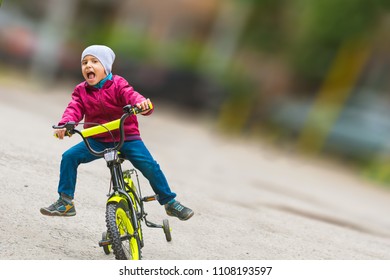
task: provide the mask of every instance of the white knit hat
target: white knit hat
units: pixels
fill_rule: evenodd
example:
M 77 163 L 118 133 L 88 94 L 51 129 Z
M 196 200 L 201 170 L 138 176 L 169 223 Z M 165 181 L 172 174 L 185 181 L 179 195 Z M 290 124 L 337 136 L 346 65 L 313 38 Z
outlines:
M 100 61 L 104 68 L 107 75 L 110 74 L 112 69 L 112 65 L 115 59 L 115 54 L 112 49 L 106 46 L 102 45 L 92 45 L 88 47 L 82 52 L 81 58 L 81 62 L 87 55 L 91 55 L 95 57 Z

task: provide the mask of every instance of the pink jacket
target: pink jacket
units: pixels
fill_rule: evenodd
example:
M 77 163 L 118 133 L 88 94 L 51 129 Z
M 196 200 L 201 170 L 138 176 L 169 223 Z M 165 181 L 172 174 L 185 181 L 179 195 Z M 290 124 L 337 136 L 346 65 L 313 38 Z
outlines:
M 75 88 L 72 94 L 71 100 L 64 112 L 62 118 L 59 123 L 59 125 L 65 124 L 66 122 L 73 121 L 77 123 L 81 122 L 84 117 L 84 128 L 88 128 L 97 124 L 101 124 L 118 119 L 122 116 L 124 106 L 129 104 L 134 105 L 147 99 L 134 90 L 123 77 L 114 74 L 112 80 L 107 80 L 101 89 L 90 86 L 85 82 L 78 84 Z M 138 124 L 137 118 L 134 114 L 125 121 L 125 130 L 126 140 L 130 140 L 141 139 Z M 104 133 L 92 137 L 103 142 L 108 142 L 119 141 L 119 131 L 117 130 L 112 132 L 114 136 L 114 140 L 109 133 Z M 151 110 L 147 115 L 151 114 L 153 110 Z

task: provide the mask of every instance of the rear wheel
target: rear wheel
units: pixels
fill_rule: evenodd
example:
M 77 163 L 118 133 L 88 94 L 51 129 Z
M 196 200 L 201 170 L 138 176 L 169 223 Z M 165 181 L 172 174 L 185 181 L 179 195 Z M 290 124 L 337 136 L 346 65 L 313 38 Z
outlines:
M 127 212 L 129 211 L 127 204 L 123 202 L 118 203 L 111 203 L 107 205 L 106 211 L 106 215 L 107 235 L 111 238 L 112 242 L 112 249 L 116 259 L 121 260 L 137 260 L 141 259 L 141 253 L 139 241 L 134 235 L 134 228 L 132 218 L 128 216 Z
M 108 255 L 111 253 L 111 247 L 113 246 L 109 245 L 103 245 L 103 249 L 105 254 Z M 109 236 L 108 236 L 107 232 L 103 232 L 102 235 L 102 241 L 107 241 L 109 240 Z

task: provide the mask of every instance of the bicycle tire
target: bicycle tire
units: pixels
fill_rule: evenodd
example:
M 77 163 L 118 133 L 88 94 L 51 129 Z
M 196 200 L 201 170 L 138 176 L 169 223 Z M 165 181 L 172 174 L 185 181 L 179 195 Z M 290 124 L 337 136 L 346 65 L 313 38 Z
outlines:
M 104 245 L 103 248 L 104 253 L 107 255 L 109 255 L 111 252 L 111 247 L 113 246 L 109 245 Z M 102 235 L 102 240 L 105 241 L 109 240 L 109 237 L 107 232 L 103 232 Z
M 172 240 L 171 229 L 169 225 L 169 223 L 168 219 L 164 219 L 163 222 L 163 229 L 166 239 L 167 242 L 170 242 Z
M 122 202 L 117 203 L 111 203 L 107 204 L 106 211 L 106 220 L 107 232 L 110 237 L 112 241 L 112 250 L 114 255 L 117 260 L 137 260 L 141 259 L 141 250 L 140 244 L 138 238 L 134 237 L 134 224 L 131 217 L 128 216 L 127 213 L 129 209 L 128 205 Z M 123 239 L 122 237 L 128 234 L 131 236 L 130 239 Z

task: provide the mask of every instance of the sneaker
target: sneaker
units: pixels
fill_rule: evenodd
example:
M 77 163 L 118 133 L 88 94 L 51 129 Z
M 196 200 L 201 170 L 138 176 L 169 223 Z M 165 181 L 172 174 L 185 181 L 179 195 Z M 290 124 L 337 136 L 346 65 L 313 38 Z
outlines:
M 175 202 L 165 204 L 164 206 L 166 211 L 167 215 L 176 217 L 180 219 L 181 220 L 187 220 L 193 216 L 194 214 L 193 210 L 192 210 L 189 208 L 184 206 L 178 201 L 173 201 Z
M 60 197 L 58 200 L 48 207 L 41 208 L 40 210 L 41 214 L 51 216 L 72 216 L 76 215 L 75 207 L 73 202 L 69 203 Z

